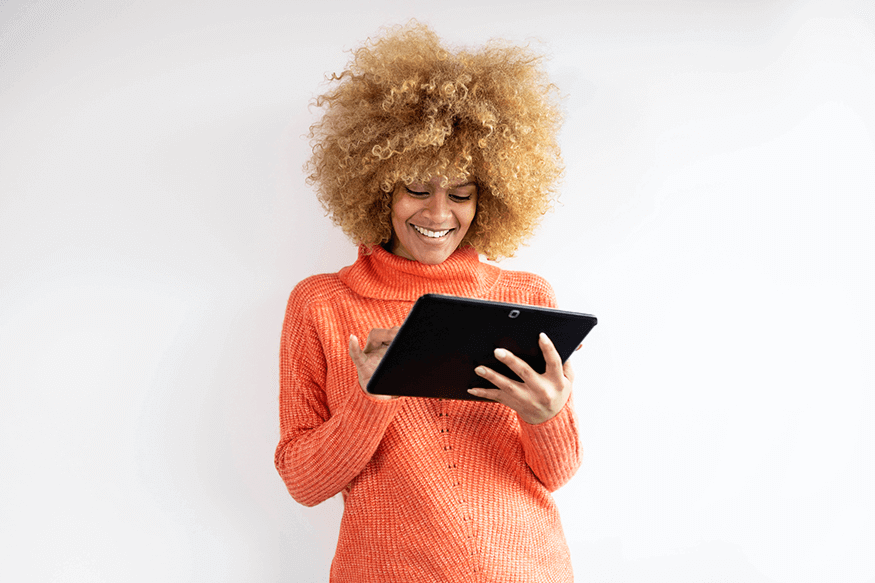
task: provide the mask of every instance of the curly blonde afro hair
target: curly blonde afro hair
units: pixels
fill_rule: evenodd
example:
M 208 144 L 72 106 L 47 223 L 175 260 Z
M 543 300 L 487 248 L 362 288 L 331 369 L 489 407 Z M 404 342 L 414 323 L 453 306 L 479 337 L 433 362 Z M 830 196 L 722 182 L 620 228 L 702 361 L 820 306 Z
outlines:
M 314 100 L 325 111 L 321 119 L 309 128 L 313 154 L 305 169 L 327 214 L 354 242 L 371 247 L 391 240 L 391 204 L 396 185 L 424 182 L 435 176 L 453 180 L 472 176 L 478 187 L 477 214 L 463 242 L 493 260 L 510 256 L 532 235 L 542 216 L 551 208 L 564 167 L 556 137 L 562 121 L 557 92 L 541 68 L 542 56 L 525 47 L 513 46 L 503 41 L 491 41 L 479 48 L 452 51 L 444 47 L 439 37 L 425 25 L 412 21 L 405 26 L 392 27 L 354 52 L 345 72 L 331 77 L 329 91 Z

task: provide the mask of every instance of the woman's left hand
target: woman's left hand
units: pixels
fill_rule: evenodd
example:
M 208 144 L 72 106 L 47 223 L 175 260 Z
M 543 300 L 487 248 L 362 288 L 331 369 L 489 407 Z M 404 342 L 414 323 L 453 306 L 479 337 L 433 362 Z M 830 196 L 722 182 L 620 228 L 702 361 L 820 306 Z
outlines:
M 539 337 L 539 342 L 546 364 L 545 374 L 538 374 L 525 362 L 508 351 L 500 348 L 495 350 L 495 355 L 498 360 L 512 370 L 522 381 L 515 381 L 484 366 L 478 366 L 475 370 L 476 374 L 493 383 L 498 389 L 474 388 L 467 391 L 471 394 L 501 403 L 517 412 L 524 422 L 531 424 L 543 423 L 558 414 L 565 405 L 570 395 L 574 375 L 569 363 L 562 364 L 561 359 L 553 344 L 543 332 Z

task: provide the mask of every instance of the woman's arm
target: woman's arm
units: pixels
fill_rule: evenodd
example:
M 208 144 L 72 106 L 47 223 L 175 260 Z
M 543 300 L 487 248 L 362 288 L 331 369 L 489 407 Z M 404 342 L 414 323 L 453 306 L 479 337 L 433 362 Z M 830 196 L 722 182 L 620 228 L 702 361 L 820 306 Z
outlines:
M 543 337 L 539 342 L 548 367 L 543 375 L 538 375 L 521 360 L 506 352 L 497 358 L 510 367 L 525 382 L 517 383 L 485 367 L 481 375 L 503 390 L 478 389 L 470 392 L 503 403 L 517 412 L 520 425 L 520 438 L 527 464 L 537 477 L 552 492 L 568 482 L 580 466 L 582 454 L 579 438 L 579 429 L 572 401 L 573 371 L 569 363 L 563 364 L 551 341 Z M 525 298 L 515 298 L 514 301 L 553 308 L 558 307 L 555 294 L 549 283 L 541 277 L 531 274 L 503 272 L 504 277 L 516 276 L 520 278 L 507 287 L 524 287 L 534 295 Z
M 290 298 L 283 329 L 280 359 L 280 439 L 275 455 L 275 464 L 291 495 L 301 504 L 313 506 L 339 493 L 360 473 L 372 457 L 403 400 L 380 400 L 367 395 L 357 386 L 351 387 L 343 404 L 330 411 L 326 393 L 328 360 L 310 314 L 306 294 L 295 291 Z M 353 376 L 349 381 L 357 385 Z
M 577 419 L 573 407 L 573 400 L 570 396 L 564 407 L 555 417 L 541 424 L 531 425 L 520 419 L 521 432 L 520 437 L 527 463 L 538 478 L 550 492 L 555 491 L 569 481 L 580 467 L 582 455 Z
M 475 372 L 495 385 L 497 389 L 478 388 L 468 390 L 472 394 L 499 402 L 516 411 L 520 422 L 522 444 L 527 463 L 534 473 L 549 490 L 556 490 L 571 478 L 580 465 L 581 453 L 577 423 L 571 403 L 571 393 L 574 374 L 569 362 L 563 365 L 553 343 L 542 333 L 539 341 L 546 363 L 545 374 L 536 373 L 527 363 L 505 350 L 496 350 L 496 357 L 513 371 L 521 380 L 515 381 L 487 367 L 478 367 Z

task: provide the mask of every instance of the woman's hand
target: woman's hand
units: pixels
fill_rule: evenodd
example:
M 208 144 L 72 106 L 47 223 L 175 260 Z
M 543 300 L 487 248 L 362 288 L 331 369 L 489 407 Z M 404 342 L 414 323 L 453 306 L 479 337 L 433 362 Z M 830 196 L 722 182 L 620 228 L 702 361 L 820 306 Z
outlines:
M 476 374 L 493 383 L 498 389 L 475 388 L 468 391 L 472 395 L 489 399 L 503 404 L 516 411 L 525 422 L 531 424 L 543 423 L 558 414 L 565 405 L 570 395 L 573 378 L 573 372 L 569 363 L 562 364 L 561 359 L 553 344 L 543 332 L 539 337 L 539 342 L 546 364 L 545 374 L 538 374 L 524 361 L 504 349 L 495 349 L 495 356 L 499 361 L 507 366 L 520 378 L 522 382 L 512 380 L 484 366 L 480 366 L 475 369 Z
M 357 370 L 359 383 L 363 391 L 367 392 L 366 387 L 380 361 L 400 329 L 398 326 L 388 329 L 375 328 L 369 332 L 364 349 L 361 349 L 358 337 L 350 335 L 349 346 L 349 354 Z M 373 398 L 387 400 L 397 398 L 392 396 L 371 395 Z

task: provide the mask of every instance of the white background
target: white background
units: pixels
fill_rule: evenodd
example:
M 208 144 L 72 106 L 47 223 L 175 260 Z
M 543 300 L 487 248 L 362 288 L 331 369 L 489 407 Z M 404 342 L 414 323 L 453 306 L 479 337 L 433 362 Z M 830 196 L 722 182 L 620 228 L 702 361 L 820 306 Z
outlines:
M 567 98 L 562 144 L 568 166 L 561 207 L 547 217 L 537 237 L 502 267 L 539 272 L 552 282 L 563 307 L 597 314 L 601 322 L 574 359 L 586 461 L 575 479 L 557 493 L 578 581 L 646 583 L 872 583 L 875 579 L 875 107 L 875 4 L 869 1 L 683 1 L 679 0 L 356 2 L 153 1 L 71 2 L 41 0 L 0 2 L 0 577 L 3 581 L 90 582 L 142 581 L 326 582 L 343 503 L 337 498 L 309 510 L 291 500 L 275 470 L 278 340 L 287 294 L 299 279 L 352 263 L 356 250 L 324 216 L 300 172 L 309 148 L 303 136 L 316 113 L 307 107 L 328 73 L 342 70 L 350 50 L 383 26 L 417 16 L 451 42 L 478 44 L 493 36 L 544 43 L 550 74 Z

